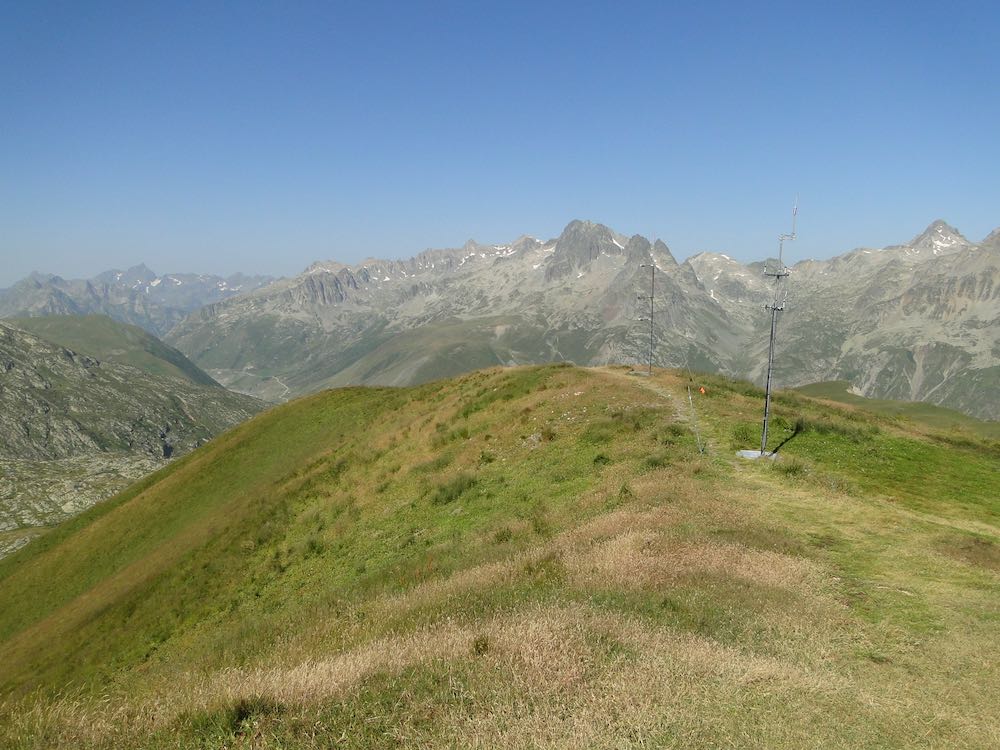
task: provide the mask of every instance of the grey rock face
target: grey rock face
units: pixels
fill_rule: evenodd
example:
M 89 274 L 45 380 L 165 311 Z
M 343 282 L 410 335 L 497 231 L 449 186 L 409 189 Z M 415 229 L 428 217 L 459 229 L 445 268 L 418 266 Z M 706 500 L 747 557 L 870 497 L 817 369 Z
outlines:
M 85 453 L 125 451 L 161 458 L 172 452 L 184 452 L 255 413 L 261 406 L 255 399 L 184 379 L 155 376 L 129 366 L 101 361 L 50 343 L 34 335 L 0 322 L 0 457 L 26 459 L 57 459 Z
M 158 375 L 124 364 L 102 361 L 48 341 L 0 321 L 0 556 L 18 547 L 43 527 L 64 519 L 119 490 L 143 474 L 164 465 L 167 459 L 183 454 L 257 412 L 264 406 L 258 400 L 185 377 Z

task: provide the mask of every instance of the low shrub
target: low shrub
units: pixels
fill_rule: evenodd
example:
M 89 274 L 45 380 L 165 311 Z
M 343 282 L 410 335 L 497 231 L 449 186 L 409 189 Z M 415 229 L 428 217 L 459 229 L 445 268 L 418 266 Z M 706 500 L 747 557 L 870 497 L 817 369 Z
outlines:
M 438 486 L 431 495 L 431 503 L 435 505 L 441 505 L 448 504 L 457 500 L 464 494 L 475 486 L 478 481 L 474 476 L 463 473 Z

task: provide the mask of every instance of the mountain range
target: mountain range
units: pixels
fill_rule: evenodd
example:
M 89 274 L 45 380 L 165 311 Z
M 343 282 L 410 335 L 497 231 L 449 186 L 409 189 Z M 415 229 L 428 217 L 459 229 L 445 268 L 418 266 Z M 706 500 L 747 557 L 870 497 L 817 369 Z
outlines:
M 427 251 L 405 261 L 368 260 L 350 266 L 333 261 L 314 263 L 301 274 L 201 308 L 172 328 L 166 339 L 226 386 L 274 401 L 328 387 L 356 383 L 404 385 L 452 375 L 479 367 L 565 360 L 588 365 L 646 361 L 649 349 L 648 300 L 651 278 L 655 286 L 653 363 L 762 380 L 766 364 L 768 314 L 763 307 L 773 296 L 761 263 L 743 264 L 723 254 L 703 253 L 678 263 L 665 243 L 638 236 L 626 237 L 601 224 L 573 220 L 557 238 L 544 241 L 524 236 L 508 244 L 485 245 L 470 241 L 460 248 Z M 1000 230 L 976 244 L 943 221 L 936 221 L 912 241 L 882 249 L 860 248 L 825 261 L 805 260 L 791 266 L 786 311 L 780 316 L 776 363 L 776 382 L 786 387 L 821 381 L 848 380 L 860 396 L 930 401 L 986 419 L 1000 419 Z
M 225 278 L 212 275 L 179 273 L 160 276 L 141 263 L 124 271 L 115 269 L 104 272 L 90 279 L 67 280 L 53 274 L 33 273 L 10 288 L 0 291 L 0 318 L 65 315 L 103 314 L 123 322 L 137 325 L 161 337 L 188 314 L 204 305 L 256 289 L 272 281 L 272 277 L 237 274 Z
M 679 263 L 664 242 L 625 236 L 601 224 L 573 220 L 556 239 L 541 240 L 525 235 L 507 244 L 482 244 L 471 240 L 460 248 L 429 250 L 407 260 L 370 259 L 350 265 L 334 261 L 315 262 L 296 277 L 157 275 L 144 266 L 107 272 L 87 281 L 66 281 L 56 276 L 35 274 L 0 294 L 0 317 L 101 312 L 161 336 L 225 386 L 272 401 L 347 384 L 406 385 L 454 375 L 480 367 L 568 360 L 583 365 L 645 362 L 649 355 L 648 294 L 654 281 L 653 363 L 764 381 L 769 316 L 763 307 L 773 297 L 761 262 L 745 264 L 721 253 L 701 253 Z M 869 397 L 927 401 L 985 419 L 1000 419 L 1000 229 L 977 244 L 940 219 L 909 242 L 884 248 L 859 248 L 827 260 L 803 260 L 790 267 L 785 311 L 779 316 L 775 376 L 780 386 L 847 380 L 855 393 Z

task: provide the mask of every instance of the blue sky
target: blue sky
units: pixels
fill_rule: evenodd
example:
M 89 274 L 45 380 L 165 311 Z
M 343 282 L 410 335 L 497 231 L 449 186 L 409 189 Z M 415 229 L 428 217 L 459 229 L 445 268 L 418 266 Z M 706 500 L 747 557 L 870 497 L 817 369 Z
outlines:
M 315 258 L 406 257 L 425 248 L 510 240 L 523 233 L 549 238 L 575 217 L 603 222 L 624 233 L 661 236 L 681 259 L 705 248 L 753 260 L 772 252 L 796 192 L 800 195 L 799 239 L 790 258 L 829 256 L 860 245 L 878 246 L 906 240 L 942 217 L 977 241 L 1000 224 L 1000 59 L 996 46 L 998 3 L 614 3 L 304 3 L 2 2 L 0 9 L 0 287 L 35 269 L 76 277 L 144 261 L 158 271 L 297 273 Z

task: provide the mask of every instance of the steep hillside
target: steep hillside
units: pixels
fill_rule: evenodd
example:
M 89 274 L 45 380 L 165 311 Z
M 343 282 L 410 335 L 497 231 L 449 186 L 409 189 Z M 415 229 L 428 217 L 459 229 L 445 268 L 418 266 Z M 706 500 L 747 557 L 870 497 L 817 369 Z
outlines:
M 182 454 L 259 411 L 264 405 L 255 399 L 226 390 L 206 377 L 176 352 L 136 330 L 94 319 L 73 322 L 62 319 L 55 322 L 61 339 L 81 332 L 88 350 L 108 349 L 137 367 L 99 359 L 49 341 L 0 321 L 0 555 L 23 543 L 42 529 L 79 511 L 165 463 L 172 456 Z
M 692 384 L 671 371 L 640 379 L 621 369 L 544 368 L 494 369 L 413 388 L 346 388 L 307 397 L 263 413 L 0 562 L 0 744 L 11 747 L 636 747 L 993 747 L 1000 741 L 997 602 L 1000 598 L 1000 446 L 961 431 L 945 431 L 785 392 L 775 399 L 777 462 L 739 462 L 733 450 L 754 444 L 761 394 L 751 386 L 708 375 Z
M 125 271 L 110 270 L 90 279 L 67 280 L 52 274 L 34 273 L 8 289 L 0 291 L 0 318 L 103 314 L 121 322 L 136 325 L 158 336 L 163 336 L 182 318 L 201 307 L 260 287 L 272 281 L 271 277 L 236 274 L 227 278 L 201 274 L 171 274 L 160 276 L 144 265 L 137 265 Z
M 139 327 L 118 322 L 104 315 L 87 315 L 83 316 L 53 316 L 13 319 L 6 321 L 11 325 L 30 332 L 57 345 L 100 360 L 128 365 L 153 375 L 185 379 L 197 384 L 209 386 L 220 385 L 178 351 Z

